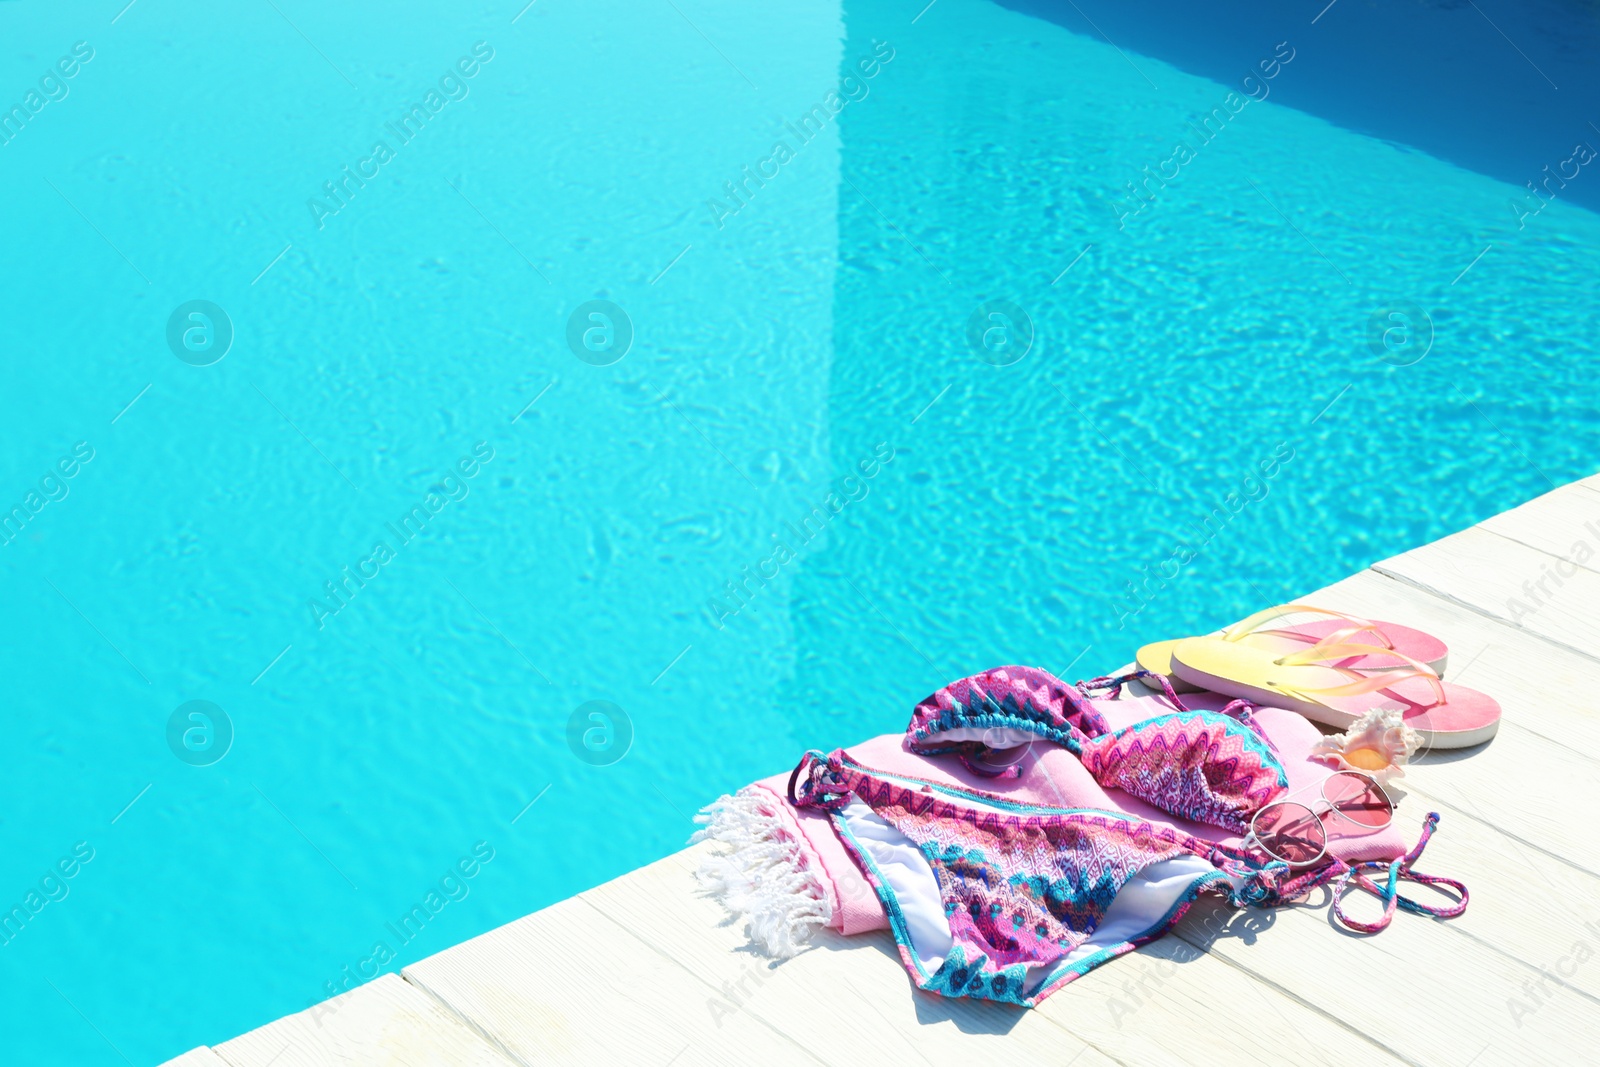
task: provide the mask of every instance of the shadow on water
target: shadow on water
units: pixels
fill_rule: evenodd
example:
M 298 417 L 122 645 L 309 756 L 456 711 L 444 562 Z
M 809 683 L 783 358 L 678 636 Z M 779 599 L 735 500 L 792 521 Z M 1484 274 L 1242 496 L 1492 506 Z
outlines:
M 1237 87 L 1283 41 L 1296 50 L 1293 63 L 1268 84 L 1269 99 L 1360 133 L 1423 152 L 1521 188 L 1544 182 L 1565 201 L 1600 210 L 1600 167 L 1567 166 L 1565 186 L 1545 173 L 1558 174 L 1580 141 L 1600 150 L 1600 4 L 1592 0 L 1384 0 L 1238 0 L 1224 4 L 1196 4 L 1186 0 L 995 0 L 1003 6 L 1119 47 L 1137 67 L 1142 57 L 1153 57 L 1189 73 Z M 1145 69 L 1160 90 L 1159 72 Z M 1141 91 L 1149 88 L 1130 70 Z

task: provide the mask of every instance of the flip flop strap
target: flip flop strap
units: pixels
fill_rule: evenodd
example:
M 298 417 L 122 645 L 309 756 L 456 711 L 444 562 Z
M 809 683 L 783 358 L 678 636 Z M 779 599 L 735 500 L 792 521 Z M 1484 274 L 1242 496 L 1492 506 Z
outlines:
M 1303 604 L 1286 604 L 1272 607 L 1256 613 L 1224 629 L 1222 639 L 1230 641 L 1237 641 L 1252 634 L 1270 634 L 1303 639 L 1306 635 L 1296 630 L 1279 628 L 1261 629 L 1261 624 L 1271 619 L 1290 614 L 1303 613 L 1318 614 L 1343 620 L 1350 625 L 1320 640 L 1318 644 L 1325 643 L 1336 636 L 1339 641 L 1363 632 L 1372 632 L 1386 648 L 1393 648 L 1389 640 L 1373 622 L 1345 613 Z
M 1338 644 L 1314 647 L 1280 657 L 1275 663 L 1282 666 L 1320 665 L 1351 677 L 1353 681 L 1344 685 L 1300 688 L 1276 683 L 1277 688 L 1287 693 L 1312 699 L 1318 696 L 1356 696 L 1391 687 L 1396 682 L 1417 679 L 1428 681 L 1439 705 L 1447 701 L 1438 674 L 1425 664 L 1394 650 L 1359 644 Z M 1410 666 L 1397 665 L 1360 668 L 1341 667 L 1324 661 L 1371 655 L 1388 656 L 1402 660 Z M 1377 673 L 1366 674 L 1369 670 Z
M 1313 647 L 1352 643 L 1351 639 L 1361 634 L 1369 633 L 1376 637 L 1385 651 L 1396 654 L 1392 642 L 1374 625 L 1351 625 L 1329 633 L 1314 643 Z M 1355 642 L 1365 644 L 1365 641 Z

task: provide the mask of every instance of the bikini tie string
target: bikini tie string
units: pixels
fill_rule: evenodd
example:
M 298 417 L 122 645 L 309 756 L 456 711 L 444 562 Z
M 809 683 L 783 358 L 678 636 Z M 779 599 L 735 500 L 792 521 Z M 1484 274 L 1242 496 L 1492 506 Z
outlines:
M 1428 813 L 1419 841 L 1408 853 L 1393 861 L 1361 861 L 1353 864 L 1334 859 L 1292 878 L 1288 865 L 1274 860 L 1259 868 L 1240 863 L 1231 849 L 1217 843 L 1207 857 L 1226 873 L 1250 876 L 1234 893 L 1239 905 L 1263 907 L 1283 904 L 1302 898 L 1315 888 L 1332 883 L 1333 912 L 1339 923 L 1360 933 L 1377 933 L 1387 928 L 1397 908 L 1445 920 L 1464 913 L 1470 899 L 1466 886 L 1458 880 L 1425 874 L 1412 868 L 1438 825 L 1439 813 Z M 1384 913 L 1378 921 L 1369 924 L 1350 918 L 1343 909 L 1344 898 L 1352 888 L 1361 888 L 1384 902 Z M 1460 897 L 1455 904 L 1436 907 L 1422 904 L 1398 893 L 1397 886 L 1402 881 L 1447 888 Z M 1367 872 L 1386 872 L 1379 882 L 1368 876 Z
M 1075 687 L 1085 698 L 1103 690 L 1108 699 L 1116 699 L 1120 694 L 1122 687 L 1130 681 L 1139 681 L 1148 687 L 1160 689 L 1171 704 L 1180 711 L 1191 711 L 1179 697 L 1165 676 L 1140 668 L 1115 676 L 1104 676 L 1076 683 Z
M 1246 906 L 1263 907 L 1272 906 L 1282 902 L 1280 886 L 1290 869 L 1285 862 L 1274 860 L 1255 873 L 1238 891 L 1239 902 Z
M 1159 688 L 1168 701 L 1176 708 L 1181 711 L 1190 711 L 1178 696 L 1169 679 L 1165 676 L 1141 668 L 1133 672 L 1133 676 L 1147 686 L 1153 686 Z
M 1108 699 L 1116 699 L 1120 694 L 1123 685 L 1131 681 L 1137 680 L 1149 685 L 1163 689 L 1169 700 L 1180 710 L 1187 710 L 1165 678 L 1140 667 L 1117 676 L 1103 676 L 1076 683 L 1075 687 L 1083 696 L 1091 696 L 1103 690 Z
M 830 811 L 841 807 L 847 802 L 848 794 L 841 790 L 829 790 L 829 785 L 842 786 L 840 775 L 842 766 L 837 759 L 817 750 L 808 750 L 791 773 L 787 788 L 789 802 L 796 808 L 815 807 Z
M 1465 885 L 1457 880 L 1430 875 L 1414 870 L 1412 865 L 1422 854 L 1440 819 L 1438 812 L 1429 812 L 1422 833 L 1416 845 L 1406 854 L 1393 862 L 1365 861 L 1349 865 L 1341 864 L 1343 871 L 1334 887 L 1334 915 L 1346 927 L 1362 933 L 1378 933 L 1389 925 L 1397 906 L 1411 912 L 1443 919 L 1453 918 L 1462 914 L 1468 905 L 1469 895 Z M 1384 901 L 1384 913 L 1376 923 L 1365 923 L 1349 918 L 1343 911 L 1344 896 L 1352 887 L 1359 887 Z M 1397 886 L 1401 880 L 1451 889 L 1460 897 L 1456 904 L 1436 907 L 1422 904 L 1398 893 Z M 1363 872 L 1386 870 L 1387 874 L 1381 885 Z
M 1281 753 L 1268 734 L 1255 718 L 1253 712 L 1260 707 L 1247 699 L 1236 699 L 1227 704 L 1220 710 L 1219 714 L 1232 718 L 1246 727 L 1275 754 L 1281 757 Z
M 1178 695 L 1167 677 L 1140 667 L 1123 675 L 1103 677 L 1077 683 L 1077 689 L 1087 696 L 1101 690 L 1107 691 L 1109 698 L 1115 699 L 1124 684 L 1135 679 L 1149 687 L 1159 689 L 1171 705 L 1180 711 L 1191 711 Z M 1271 752 L 1281 756 L 1279 749 L 1255 718 L 1253 713 L 1260 706 L 1245 699 L 1234 699 L 1217 713 L 1235 720 L 1255 734 Z

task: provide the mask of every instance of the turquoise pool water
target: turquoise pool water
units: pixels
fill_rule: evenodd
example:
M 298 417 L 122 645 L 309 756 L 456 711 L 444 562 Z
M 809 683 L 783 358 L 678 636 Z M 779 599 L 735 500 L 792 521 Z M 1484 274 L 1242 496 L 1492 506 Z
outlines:
M 1224 15 L 1185 4 L 966 0 L 755 5 L 706 0 L 435 4 L 0 2 L 0 189 L 5 205 L 0 574 L 10 767 L 0 787 L 2 1062 L 143 1065 L 231 1036 L 666 854 L 683 843 L 695 808 L 800 754 L 902 727 L 913 703 L 944 681 L 999 662 L 1026 662 L 1082 678 L 1120 665 L 1142 641 L 1206 628 L 1310 589 L 1594 471 L 1598 167 L 1594 9 L 1580 4 L 1231 4 Z

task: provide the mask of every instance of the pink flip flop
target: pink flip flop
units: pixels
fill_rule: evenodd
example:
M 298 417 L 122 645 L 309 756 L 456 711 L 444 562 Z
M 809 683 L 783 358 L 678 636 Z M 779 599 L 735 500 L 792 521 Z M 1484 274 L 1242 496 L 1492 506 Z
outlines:
M 1282 614 L 1305 612 L 1324 614 L 1331 617 L 1300 621 L 1276 630 L 1258 631 L 1298 643 L 1301 648 L 1307 644 L 1336 643 L 1374 646 L 1395 652 L 1411 660 L 1420 661 L 1442 678 L 1448 661 L 1448 648 L 1442 640 L 1430 634 L 1398 623 L 1365 619 L 1306 605 L 1286 605 L 1269 610 Z M 1243 628 L 1251 620 L 1245 620 L 1228 629 Z
M 1251 643 L 1216 637 L 1196 637 L 1178 642 L 1171 651 L 1171 667 L 1182 680 L 1206 689 L 1269 706 L 1293 710 L 1314 721 L 1345 728 L 1370 710 L 1400 710 L 1405 725 L 1420 732 L 1426 745 L 1438 749 L 1471 747 L 1489 740 L 1497 730 L 1502 711 L 1494 699 L 1478 691 L 1443 681 L 1426 663 L 1384 647 L 1342 643 L 1318 643 L 1297 651 L 1277 654 Z

